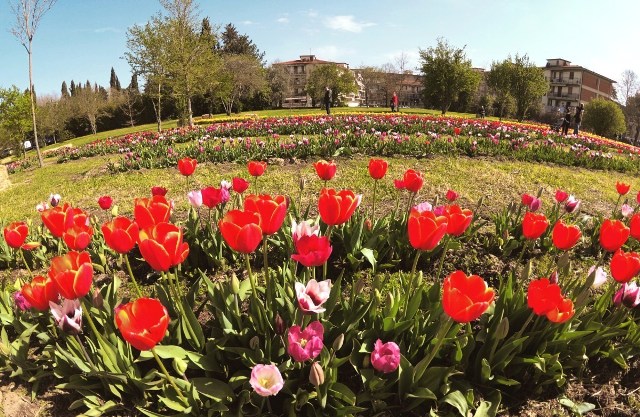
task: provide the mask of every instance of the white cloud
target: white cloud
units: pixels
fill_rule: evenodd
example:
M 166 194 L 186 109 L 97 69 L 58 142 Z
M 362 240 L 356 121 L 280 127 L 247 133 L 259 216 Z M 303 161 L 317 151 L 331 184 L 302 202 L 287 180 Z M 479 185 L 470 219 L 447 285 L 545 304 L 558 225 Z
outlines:
M 347 57 L 353 54 L 354 52 L 353 50 L 344 48 L 334 45 L 325 45 L 313 50 L 312 52 L 318 59 L 331 61 L 344 62 L 348 62 Z
M 244 20 L 246 21 L 242 21 L 241 24 L 246 25 L 253 25 L 254 23 L 255 22 L 248 20 Z
M 98 34 L 105 33 L 120 33 L 121 31 L 120 29 L 113 27 L 101 27 L 103 28 L 98 28 L 93 30 L 94 33 L 100 33 Z
M 367 27 L 374 26 L 376 23 L 366 22 L 358 22 L 354 20 L 354 16 L 350 15 L 342 15 L 338 16 L 326 17 L 324 24 L 331 29 L 344 31 L 356 33 L 362 32 L 363 29 Z
M 308 17 L 313 18 L 318 17 L 318 12 L 312 9 L 311 9 L 306 12 L 306 13 Z
M 286 17 L 281 17 L 277 19 L 277 22 L 282 24 L 286 24 L 289 23 L 289 19 Z

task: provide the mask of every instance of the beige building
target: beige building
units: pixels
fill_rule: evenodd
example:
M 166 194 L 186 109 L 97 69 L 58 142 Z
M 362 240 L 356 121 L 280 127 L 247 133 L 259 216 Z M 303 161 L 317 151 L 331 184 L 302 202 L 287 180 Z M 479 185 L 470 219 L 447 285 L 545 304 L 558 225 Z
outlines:
M 560 58 L 547 59 L 547 65 L 543 68 L 545 77 L 550 82 L 550 88 L 548 93 L 542 98 L 542 102 L 545 112 L 552 112 L 568 105 L 574 108 L 581 103 L 585 104 L 596 98 L 603 98 L 611 100 L 613 95 L 613 85 L 615 81 L 588 69 L 577 65 L 572 65 L 570 61 Z
M 317 68 L 323 65 L 334 64 L 344 68 L 349 69 L 348 64 L 344 63 L 328 61 L 317 59 L 315 55 L 301 55 L 300 59 L 278 63 L 274 63 L 274 65 L 284 66 L 289 76 L 289 80 L 288 87 L 283 100 L 283 108 L 300 107 L 312 107 L 312 98 L 304 92 L 308 76 Z

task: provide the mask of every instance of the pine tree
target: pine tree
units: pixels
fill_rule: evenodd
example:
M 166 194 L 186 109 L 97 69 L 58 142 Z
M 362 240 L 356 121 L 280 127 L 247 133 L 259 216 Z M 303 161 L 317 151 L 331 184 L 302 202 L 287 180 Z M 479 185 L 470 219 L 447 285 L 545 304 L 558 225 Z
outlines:
M 61 96 L 63 99 L 69 97 L 69 93 L 66 81 L 64 81 L 62 82 L 61 91 Z

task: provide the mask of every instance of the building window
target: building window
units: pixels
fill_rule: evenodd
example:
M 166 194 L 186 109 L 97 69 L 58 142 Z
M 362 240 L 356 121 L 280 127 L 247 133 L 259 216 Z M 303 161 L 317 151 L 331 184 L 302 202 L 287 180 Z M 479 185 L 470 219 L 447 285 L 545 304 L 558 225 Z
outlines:
M 573 92 L 573 88 L 574 87 L 570 86 L 568 88 L 568 94 L 572 94 Z
M 547 104 L 548 106 L 552 106 L 553 105 L 553 101 L 552 99 L 548 99 Z
M 569 74 L 569 79 L 574 79 L 574 73 L 572 70 Z

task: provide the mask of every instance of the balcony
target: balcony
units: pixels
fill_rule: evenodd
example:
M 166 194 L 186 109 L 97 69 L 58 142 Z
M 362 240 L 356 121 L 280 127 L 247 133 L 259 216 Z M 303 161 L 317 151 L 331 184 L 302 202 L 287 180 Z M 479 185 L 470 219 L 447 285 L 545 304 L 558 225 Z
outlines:
M 548 81 L 552 84 L 555 85 L 561 84 L 564 85 L 565 83 L 565 81 L 561 78 L 552 78 Z
M 569 100 L 576 100 L 580 97 L 579 96 L 578 94 L 573 94 L 553 92 L 550 92 L 546 94 L 548 98 L 564 99 Z
M 574 79 L 569 78 L 567 80 L 566 78 L 564 82 L 567 84 L 573 84 L 578 85 L 582 84 L 582 82 L 581 78 L 572 78 Z

